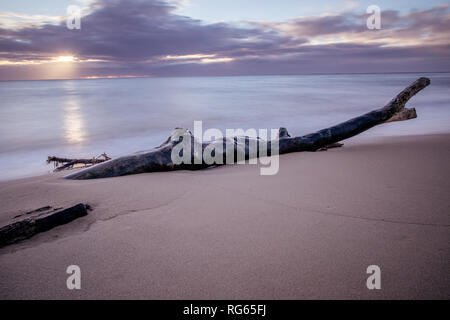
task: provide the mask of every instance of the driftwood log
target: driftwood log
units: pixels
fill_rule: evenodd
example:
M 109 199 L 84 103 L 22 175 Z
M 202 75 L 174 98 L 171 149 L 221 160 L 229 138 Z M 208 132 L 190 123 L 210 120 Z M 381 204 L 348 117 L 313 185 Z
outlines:
M 285 128 L 280 128 L 277 141 L 279 154 L 304 151 L 315 151 L 330 147 L 340 146 L 339 142 L 354 136 L 377 125 L 389 122 L 412 119 L 417 117 L 415 109 L 405 107 L 408 100 L 421 90 L 430 84 L 430 79 L 422 77 L 403 90 L 384 107 L 370 112 L 334 126 L 305 136 L 291 137 Z M 195 158 L 199 156 L 194 150 L 195 139 L 192 139 L 191 163 L 174 164 L 171 157 L 172 151 L 176 145 L 182 141 L 183 134 L 191 134 L 188 130 L 177 128 L 163 144 L 151 150 L 139 152 L 104 162 L 68 175 L 66 179 L 87 179 L 111 177 L 148 172 L 180 170 L 196 170 L 218 165 L 216 164 L 209 164 L 202 160 L 197 164 Z M 254 138 L 245 137 L 244 142 L 235 136 L 234 141 L 225 138 L 214 143 L 223 143 L 223 150 L 226 150 L 226 143 L 234 143 L 234 149 L 235 155 L 240 151 L 245 153 L 245 159 L 267 155 L 271 155 L 273 141 L 267 141 L 267 153 L 261 154 L 259 149 L 256 154 L 250 154 L 249 145 Z M 212 142 L 202 143 L 201 150 L 205 150 Z M 227 155 L 223 152 L 224 160 Z
M 51 206 L 44 207 L 16 216 L 11 223 L 0 228 L 0 247 L 2 247 L 31 237 L 39 233 L 44 232 L 53 228 L 70 222 L 80 217 L 87 216 L 90 206 L 86 204 L 80 203 L 76 205 L 68 208 L 53 209 Z

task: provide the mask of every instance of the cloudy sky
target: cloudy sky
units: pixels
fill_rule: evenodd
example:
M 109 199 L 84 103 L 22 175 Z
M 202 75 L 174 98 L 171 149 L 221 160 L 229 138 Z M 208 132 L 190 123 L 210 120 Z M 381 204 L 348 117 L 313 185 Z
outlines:
M 103 1 L 81 0 L 7 0 L 0 3 L 0 80 L 158 76 L 193 76 L 328 73 L 406 72 L 428 72 L 450 71 L 450 6 L 442 1 L 397 1 L 375 0 L 368 1 L 282 0 L 272 1 L 250 0 L 113 0 Z M 369 30 L 366 25 L 368 6 L 374 4 L 381 8 L 381 30 Z M 81 8 L 81 29 L 67 29 L 67 8 L 70 4 Z

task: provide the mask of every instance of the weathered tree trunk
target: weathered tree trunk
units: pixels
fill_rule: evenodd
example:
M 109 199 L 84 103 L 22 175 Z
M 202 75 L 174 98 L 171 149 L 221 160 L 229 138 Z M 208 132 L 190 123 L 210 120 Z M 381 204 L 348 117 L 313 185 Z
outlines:
M 345 140 L 382 123 L 412 119 L 417 117 L 415 109 L 405 108 L 405 104 L 411 97 L 430 84 L 430 80 L 426 78 L 420 78 L 401 92 L 384 107 L 370 112 L 337 125 L 305 136 L 291 137 L 285 128 L 280 127 L 278 141 L 280 154 L 303 151 L 315 151 L 329 147 L 336 147 L 338 142 Z M 173 148 L 183 140 L 179 138 L 183 132 L 190 132 L 183 129 L 176 129 L 168 140 L 160 146 L 151 150 L 136 153 L 104 162 L 68 175 L 66 179 L 86 179 L 112 177 L 146 172 L 167 171 L 184 169 L 191 170 L 196 170 L 221 164 L 209 164 L 202 160 L 198 165 L 194 160 L 199 156 L 194 151 L 195 139 L 192 139 L 191 157 L 191 163 L 174 164 L 171 157 Z M 255 139 L 247 137 L 241 143 L 236 136 L 234 140 L 224 139 L 215 142 L 223 145 L 223 150 L 226 150 L 226 144 L 232 142 L 235 154 L 241 149 L 245 154 L 245 159 L 266 155 L 258 149 L 256 154 L 250 154 L 249 147 L 250 141 Z M 272 146 L 275 141 L 267 141 L 267 155 L 273 154 Z M 202 144 L 201 148 L 203 152 L 210 142 Z M 221 156 L 225 159 L 226 153 Z
M 15 217 L 11 223 L 0 228 L 0 247 L 20 241 L 31 237 L 39 233 L 44 232 L 53 228 L 70 222 L 80 217 L 86 216 L 89 213 L 86 211 L 90 209 L 89 205 L 81 203 L 65 209 L 53 209 L 50 205 Z

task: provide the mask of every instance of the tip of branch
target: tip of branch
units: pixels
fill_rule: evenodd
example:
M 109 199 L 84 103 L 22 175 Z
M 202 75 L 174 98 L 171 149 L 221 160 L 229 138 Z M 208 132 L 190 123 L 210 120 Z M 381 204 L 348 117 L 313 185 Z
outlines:
M 422 83 L 424 87 L 430 85 L 431 81 L 429 78 L 425 77 L 422 77 L 420 78 L 416 81 Z

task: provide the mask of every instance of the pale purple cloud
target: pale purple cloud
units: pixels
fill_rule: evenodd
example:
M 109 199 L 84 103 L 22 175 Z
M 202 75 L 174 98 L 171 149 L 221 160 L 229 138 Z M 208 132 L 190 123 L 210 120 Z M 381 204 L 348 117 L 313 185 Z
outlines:
M 17 29 L 0 28 L 0 64 L 0 80 L 52 77 L 52 73 L 45 72 L 54 65 L 38 63 L 50 60 L 59 55 L 70 53 L 80 61 L 70 73 L 73 77 L 116 75 L 142 75 L 165 76 L 316 73 L 333 72 L 450 71 L 449 6 L 444 6 L 402 15 L 395 11 L 382 12 L 382 30 L 369 30 L 364 26 L 367 15 L 348 12 L 333 16 L 322 16 L 299 19 L 280 23 L 208 24 L 178 14 L 174 6 L 162 1 L 116 0 L 95 3 L 90 14 L 83 17 L 81 30 L 68 30 L 64 23 L 57 25 L 30 26 Z

